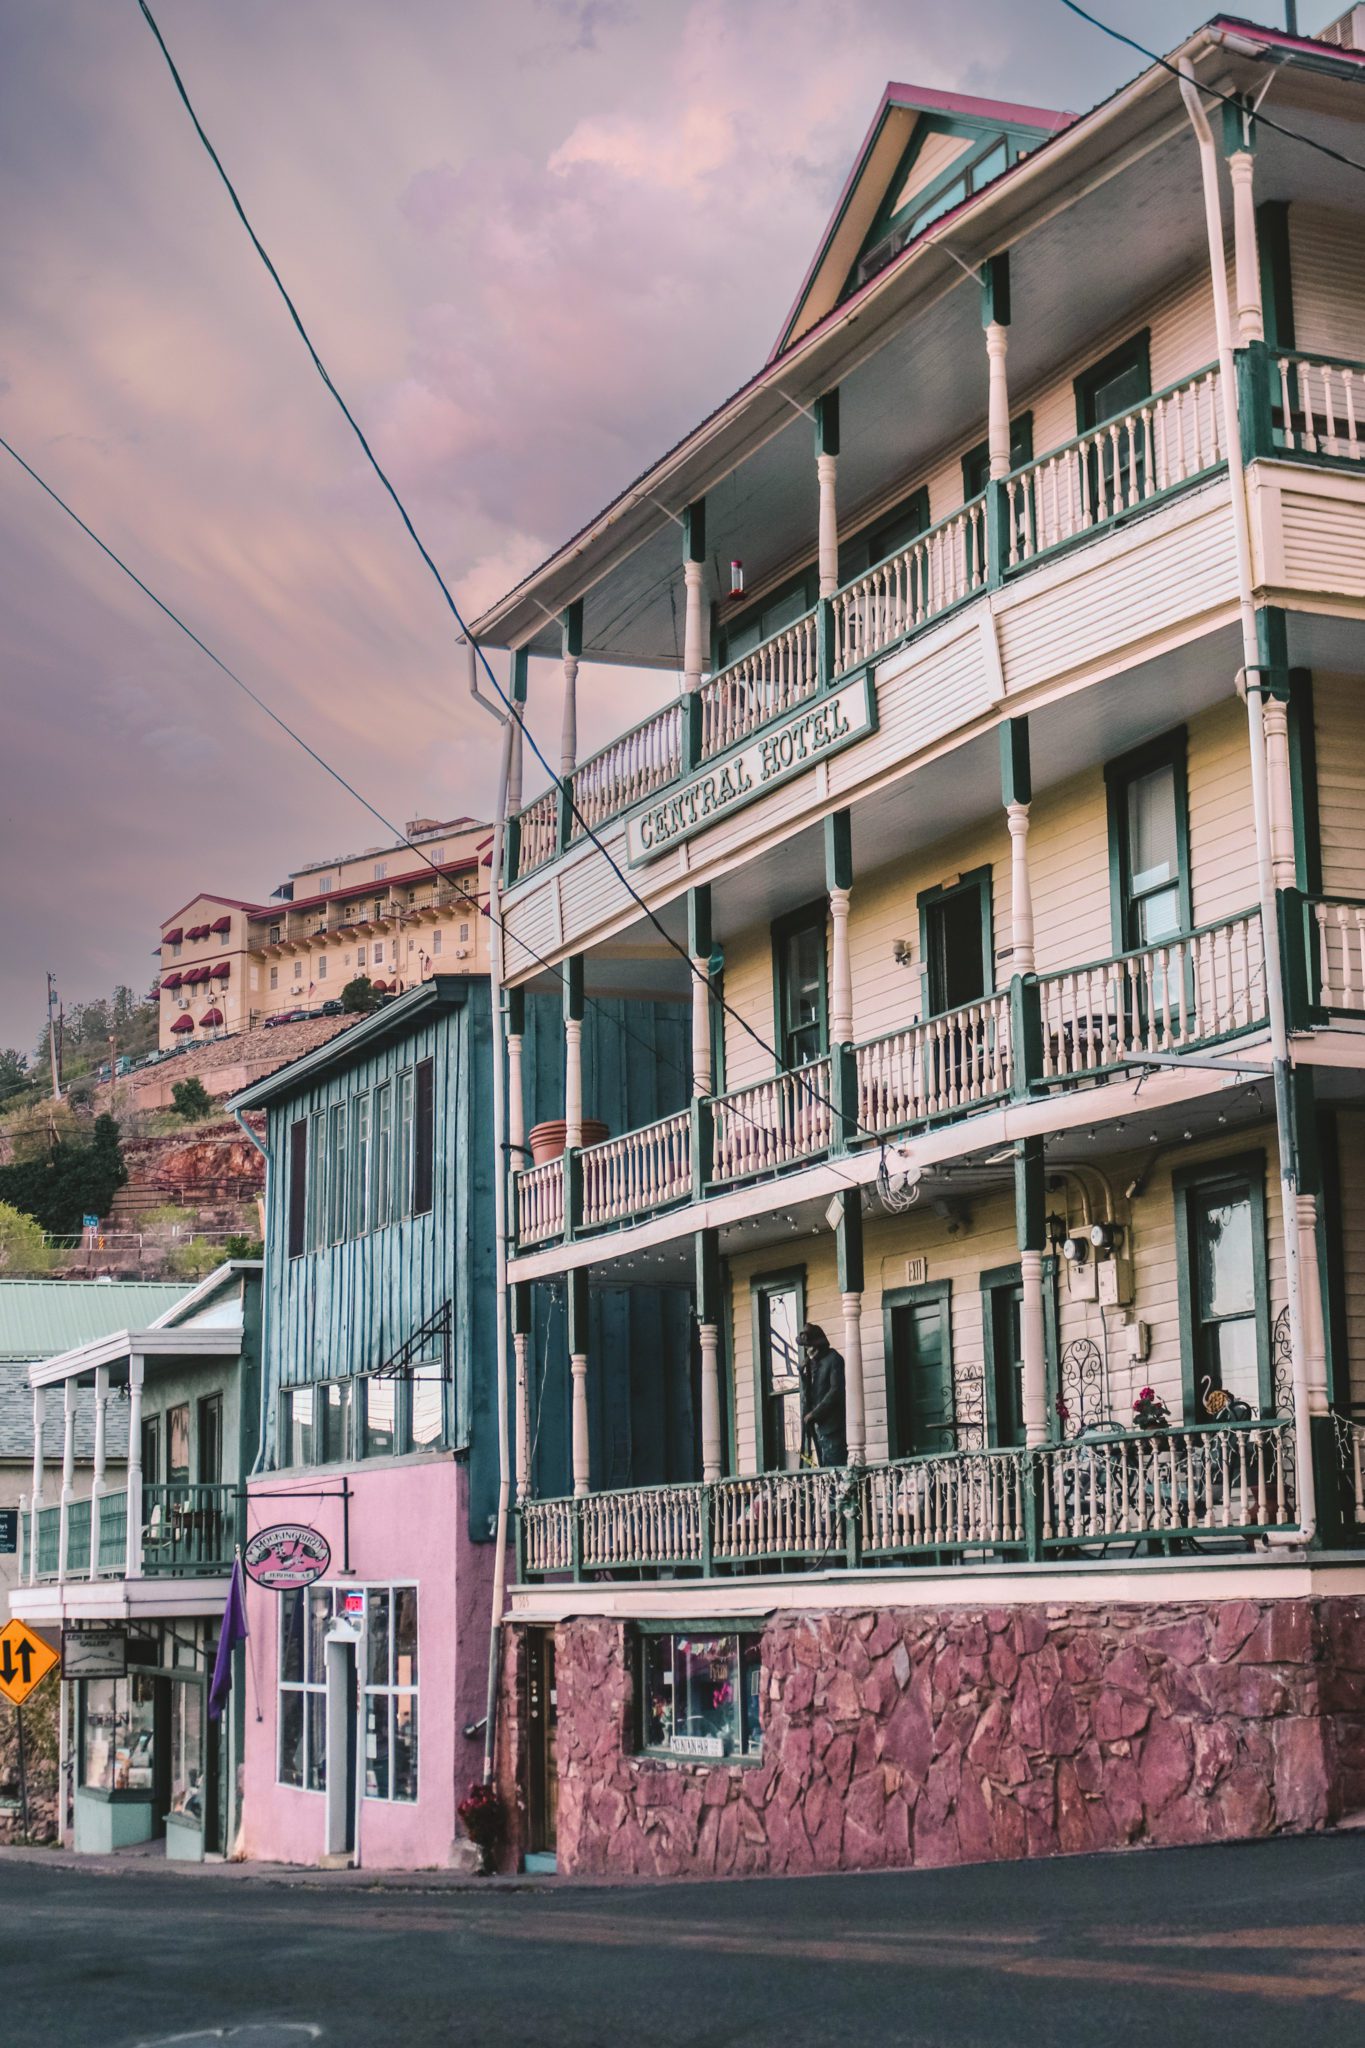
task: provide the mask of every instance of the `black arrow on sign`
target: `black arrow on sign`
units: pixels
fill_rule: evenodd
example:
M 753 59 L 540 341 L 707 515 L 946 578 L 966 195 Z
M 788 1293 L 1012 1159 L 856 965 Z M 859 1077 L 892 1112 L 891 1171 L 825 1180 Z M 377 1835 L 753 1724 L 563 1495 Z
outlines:
M 3 1655 L 0 1659 L 0 1681 L 7 1685 L 13 1684 L 17 1671 L 13 1642 L 5 1640 L 3 1644 Z M 25 1638 L 18 1645 L 18 1663 L 22 1668 L 22 1683 L 26 1686 L 30 1684 L 33 1644 Z

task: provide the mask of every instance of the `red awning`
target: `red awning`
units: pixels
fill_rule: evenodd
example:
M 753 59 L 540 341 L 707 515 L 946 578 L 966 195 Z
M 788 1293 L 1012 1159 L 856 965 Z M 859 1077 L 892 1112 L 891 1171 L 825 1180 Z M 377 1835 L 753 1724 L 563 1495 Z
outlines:
M 230 961 L 222 961 L 213 966 L 211 973 L 212 977 L 225 980 L 230 977 L 231 965 Z
M 226 933 L 230 931 L 231 925 L 231 916 L 224 915 L 215 920 L 210 929 L 216 933 Z
M 160 985 L 163 990 L 174 990 L 180 987 L 184 978 L 180 971 L 171 971 L 163 977 Z
M 223 1025 L 223 1014 L 219 1008 L 215 1006 L 206 1011 L 199 1021 L 202 1028 L 217 1027 Z
M 184 934 L 182 928 L 176 927 L 165 932 L 162 937 L 162 943 L 178 944 L 182 942 Z
M 189 1015 L 182 1014 L 176 1018 L 170 1027 L 173 1033 L 183 1033 L 194 1029 L 193 1019 Z
M 209 925 L 201 924 L 187 929 L 185 936 L 189 941 L 197 941 L 209 935 Z

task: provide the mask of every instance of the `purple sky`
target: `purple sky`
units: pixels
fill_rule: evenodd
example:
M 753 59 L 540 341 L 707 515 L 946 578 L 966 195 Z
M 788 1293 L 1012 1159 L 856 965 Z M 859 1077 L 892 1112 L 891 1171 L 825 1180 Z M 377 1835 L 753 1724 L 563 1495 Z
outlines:
M 152 0 L 200 112 L 329 364 L 469 614 L 496 597 L 756 368 L 766 354 L 887 78 L 1084 109 L 1134 72 L 1139 61 L 1047 0 L 383 0 Z M 391 818 L 490 810 L 494 727 L 464 699 L 447 613 L 309 364 L 190 127 L 134 0 L 0 0 L 0 429 L 161 595 Z M 33 1045 L 50 966 L 67 1002 L 150 981 L 158 922 L 198 889 L 264 897 L 291 866 L 374 843 L 379 828 L 216 673 L 0 454 L 0 589 L 4 615 L 0 787 L 0 1044 Z M 583 752 L 646 711 L 674 682 L 591 667 L 579 685 Z M 1195 4 L 1096 0 L 1096 10 L 1166 50 L 1203 17 Z M 532 722 L 544 744 L 557 736 L 558 695 L 544 670 L 532 674 Z

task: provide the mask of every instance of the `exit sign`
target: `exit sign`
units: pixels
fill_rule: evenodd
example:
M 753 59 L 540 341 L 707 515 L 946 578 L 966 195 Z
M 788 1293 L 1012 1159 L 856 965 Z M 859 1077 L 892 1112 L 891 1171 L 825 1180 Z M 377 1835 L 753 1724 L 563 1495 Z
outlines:
M 915 1286 L 926 1284 L 928 1277 L 928 1267 L 927 1256 L 906 1259 L 906 1285 Z

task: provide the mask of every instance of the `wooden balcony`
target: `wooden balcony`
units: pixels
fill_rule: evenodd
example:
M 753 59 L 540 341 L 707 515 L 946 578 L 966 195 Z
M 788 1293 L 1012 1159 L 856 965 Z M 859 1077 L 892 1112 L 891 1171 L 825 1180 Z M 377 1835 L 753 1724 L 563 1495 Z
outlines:
M 241 1531 L 239 1490 L 230 1485 L 177 1483 L 143 1486 L 142 1575 L 214 1576 L 228 1573 Z M 121 1488 L 99 1496 L 97 1524 L 92 1498 L 69 1502 L 65 1566 L 61 1554 L 61 1505 L 57 1503 L 38 1510 L 36 1582 L 124 1576 L 127 1562 L 127 1492 Z M 23 1514 L 20 1548 L 21 1573 L 29 1576 L 30 1516 Z M 92 1536 L 97 1548 L 92 1568 Z
M 525 1580 L 607 1574 L 731 1576 L 778 1567 L 796 1571 L 922 1563 L 999 1564 L 1018 1558 L 1093 1558 L 1121 1548 L 1129 1555 L 1245 1550 L 1258 1538 L 1295 1527 L 1293 1419 L 1283 1416 L 1251 1422 L 1219 1422 L 1145 1432 L 1099 1429 L 1040 1448 L 967 1449 L 837 1470 L 811 1468 L 523 1502 L 518 1510 L 519 1578 Z M 1351 1440 L 1341 1456 L 1348 1489 L 1354 1483 L 1358 1520 L 1365 1523 L 1365 1427 L 1341 1421 Z
M 519 1251 L 632 1223 L 724 1189 L 782 1173 L 874 1143 L 1064 1088 L 1099 1084 L 1133 1066 L 1208 1049 L 1264 1027 L 1267 1015 L 1266 976 L 1259 910 L 1250 910 L 1152 946 L 1047 975 L 1018 977 L 1011 989 L 820 1057 L 802 1066 L 711 1098 L 642 1128 L 513 1175 L 513 1212 Z M 1339 929 L 1354 933 L 1350 984 L 1341 947 L 1327 955 L 1335 995 L 1365 1004 L 1365 903 Z

